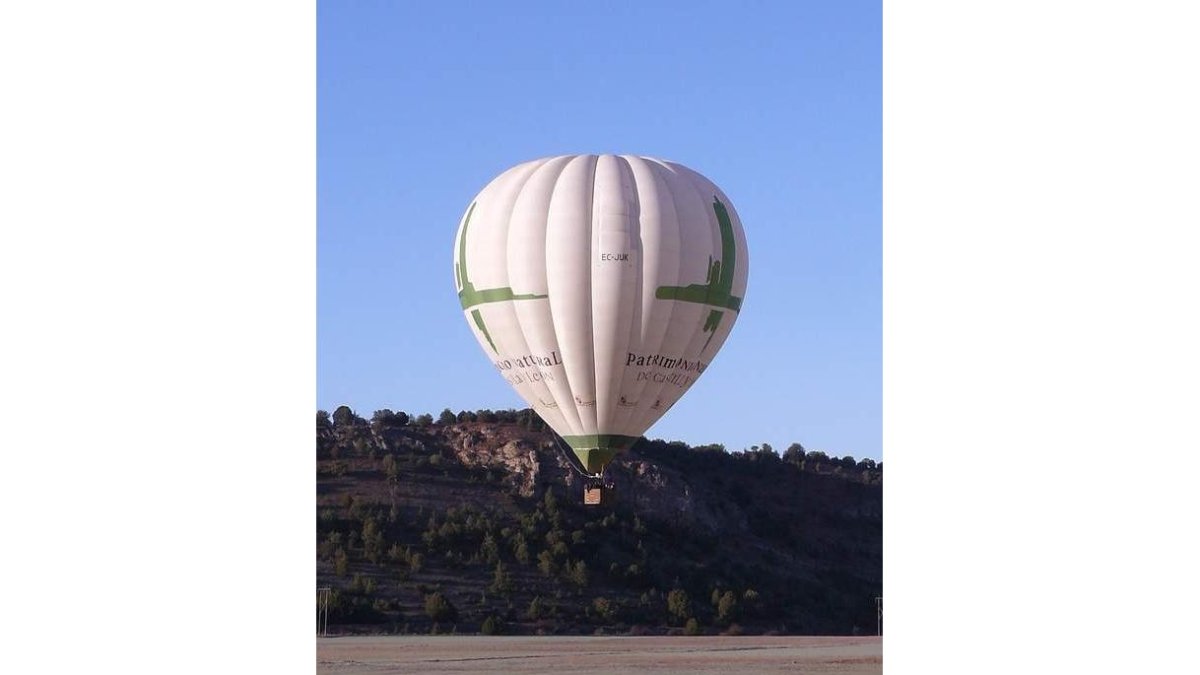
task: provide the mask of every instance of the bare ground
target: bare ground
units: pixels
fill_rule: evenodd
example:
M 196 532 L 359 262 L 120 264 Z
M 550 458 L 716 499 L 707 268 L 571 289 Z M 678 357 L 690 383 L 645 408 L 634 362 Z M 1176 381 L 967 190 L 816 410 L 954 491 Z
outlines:
M 564 672 L 587 673 L 689 674 L 694 673 L 833 673 L 841 675 L 874 675 L 882 673 L 882 646 L 880 637 L 783 637 L 779 636 L 659 637 L 593 637 L 357 636 L 317 639 L 317 673 L 332 675 L 379 675 L 407 673 L 518 673 L 533 675 L 557 675 Z

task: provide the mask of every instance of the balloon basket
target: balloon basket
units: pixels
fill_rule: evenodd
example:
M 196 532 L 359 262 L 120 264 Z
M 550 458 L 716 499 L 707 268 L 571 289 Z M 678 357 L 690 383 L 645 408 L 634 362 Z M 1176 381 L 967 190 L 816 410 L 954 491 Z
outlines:
M 600 506 L 608 504 L 613 498 L 614 483 L 602 473 L 597 473 L 586 478 L 584 484 L 583 502 L 585 506 Z
M 600 486 L 584 486 L 583 504 L 589 506 L 598 506 L 605 503 L 604 487 Z

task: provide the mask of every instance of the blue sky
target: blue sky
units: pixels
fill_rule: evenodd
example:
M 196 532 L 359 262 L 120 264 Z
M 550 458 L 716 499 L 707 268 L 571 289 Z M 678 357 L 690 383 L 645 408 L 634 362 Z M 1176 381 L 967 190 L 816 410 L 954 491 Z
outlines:
M 881 29 L 879 2 L 688 2 L 637 3 L 464 3 L 323 2 L 318 5 L 317 75 L 318 117 L 317 407 L 329 410 L 346 403 L 363 415 L 384 407 L 411 413 L 525 407 L 480 351 L 467 326 L 455 295 L 450 254 L 456 227 L 471 198 L 492 178 L 518 162 L 556 154 L 625 152 L 681 162 L 710 178 L 730 196 L 744 224 L 750 256 L 749 284 L 742 313 L 728 341 L 700 381 L 645 435 L 737 450 L 768 442 L 779 452 L 793 442 L 832 454 L 881 459 Z

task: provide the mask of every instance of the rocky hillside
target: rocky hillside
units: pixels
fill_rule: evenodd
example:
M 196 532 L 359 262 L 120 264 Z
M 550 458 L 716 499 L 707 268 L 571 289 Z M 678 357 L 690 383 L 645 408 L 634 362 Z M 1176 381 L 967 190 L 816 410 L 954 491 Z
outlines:
M 582 480 L 553 434 L 529 410 L 443 414 L 439 420 L 379 410 L 369 422 L 342 406 L 332 415 L 317 413 L 317 583 L 331 590 L 329 633 L 740 633 L 854 634 L 875 632 L 875 597 L 881 595 L 882 464 L 829 457 L 793 445 L 780 455 L 765 447 L 730 454 L 722 448 L 643 440 L 610 467 L 616 498 L 598 508 L 581 505 Z

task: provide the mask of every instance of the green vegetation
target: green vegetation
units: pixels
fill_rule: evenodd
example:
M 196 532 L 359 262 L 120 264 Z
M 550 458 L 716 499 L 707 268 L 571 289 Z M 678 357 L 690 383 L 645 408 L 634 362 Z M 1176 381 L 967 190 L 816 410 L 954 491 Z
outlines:
M 335 633 L 429 633 L 478 632 L 486 634 L 593 633 L 664 634 L 764 633 L 845 634 L 874 630 L 874 596 L 881 594 L 881 462 L 832 456 L 792 443 L 781 456 L 767 443 L 732 453 L 718 444 L 690 448 L 684 443 L 643 439 L 613 465 L 616 501 L 601 507 L 582 507 L 578 484 L 545 427 L 530 410 L 443 411 L 436 422 L 431 414 L 378 409 L 368 421 L 345 406 L 317 413 L 317 585 L 333 587 L 329 629 Z
M 482 623 L 480 632 L 484 635 L 493 635 L 502 634 L 504 626 L 503 620 L 493 615 L 489 615 Z
M 434 622 L 449 621 L 457 617 L 457 610 L 441 592 L 435 592 L 425 596 L 425 612 Z
M 667 612 L 674 622 L 683 623 L 689 618 L 691 611 L 690 601 L 686 592 L 681 589 L 675 589 L 670 591 L 667 597 Z

